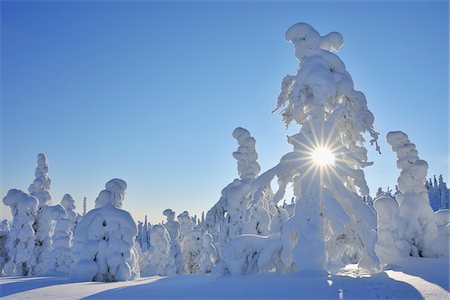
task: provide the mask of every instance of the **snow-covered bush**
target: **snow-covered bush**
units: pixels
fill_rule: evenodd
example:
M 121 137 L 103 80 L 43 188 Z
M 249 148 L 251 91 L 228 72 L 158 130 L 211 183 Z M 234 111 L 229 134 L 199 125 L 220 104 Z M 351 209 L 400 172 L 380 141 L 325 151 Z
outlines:
M 437 224 L 438 232 L 437 236 L 433 244 L 434 253 L 438 256 L 448 257 L 450 253 L 450 209 L 442 209 L 435 212 L 435 219 Z
M 215 248 L 212 243 L 213 239 L 210 234 L 199 229 L 195 230 L 192 230 L 186 234 L 181 243 L 184 265 L 184 272 L 188 274 L 205 273 L 211 272 L 216 263 L 217 259 L 217 252 Z
M 167 209 L 163 211 L 163 215 L 166 216 L 166 220 L 163 224 L 169 233 L 170 237 L 171 250 L 171 254 L 174 260 L 177 275 L 183 273 L 183 257 L 181 251 L 181 247 L 179 242 L 180 238 L 180 230 L 181 226 L 179 222 L 175 218 L 175 213 L 172 209 Z
M 270 271 L 273 269 L 284 273 L 285 271 L 281 262 L 281 245 L 280 234 L 273 234 L 267 237 L 255 235 L 251 235 L 243 234 L 230 241 L 225 247 L 223 251 L 223 258 L 218 268 L 220 272 L 226 275 L 246 275 Z
M 353 89 L 353 82 L 342 61 L 333 53 L 339 49 L 343 42 L 342 36 L 335 32 L 322 36 L 308 24 L 299 23 L 290 27 L 286 33 L 286 39 L 295 45 L 295 53 L 301 64 L 296 74 L 286 76 L 283 80 L 281 93 L 278 99 L 277 109 L 282 109 L 281 115 L 287 127 L 294 120 L 300 127 L 300 132 L 288 138 L 288 142 L 294 147 L 293 151 L 283 156 L 278 165 L 262 174 L 252 184 L 253 197 L 250 203 L 251 207 L 261 202 L 272 180 L 277 177 L 279 188 L 270 201 L 275 204 L 283 199 L 287 185 L 292 184 L 296 199 L 295 214 L 283 225 L 281 238 L 282 248 L 281 258 L 285 270 L 295 270 L 299 272 L 326 274 L 327 259 L 339 246 L 346 247 L 347 242 L 351 244 L 351 249 L 345 249 L 343 260 L 347 260 L 348 250 L 360 266 L 370 270 L 378 270 L 379 261 L 374 249 L 377 237 L 375 230 L 376 219 L 373 210 L 364 203 L 362 196 L 367 196 L 369 192 L 362 168 L 371 165 L 367 160 L 367 150 L 363 144 L 365 140 L 363 134 L 368 133 L 371 137 L 371 143 L 377 145 L 378 134 L 373 127 L 374 117 L 368 109 L 364 94 Z M 334 211 L 329 208 L 327 216 L 324 198 L 334 199 L 326 202 L 341 206 L 344 219 L 333 215 Z M 341 229 L 341 232 L 325 232 L 324 223 L 338 219 L 340 226 L 328 226 L 327 230 Z M 323 151 L 329 157 L 328 162 L 320 161 Z M 325 245 L 326 235 L 332 240 Z
M 428 166 L 426 161 L 419 159 L 415 144 L 410 142 L 407 135 L 400 131 L 394 131 L 387 134 L 387 140 L 390 145 L 397 156 L 397 166 L 401 171 L 398 181 L 398 187 L 400 192 L 396 197 L 399 207 L 399 213 L 404 223 L 404 231 L 403 235 L 405 239 L 411 246 L 402 255 L 423 256 L 435 256 L 432 244 L 437 235 L 437 230 L 435 216 L 432 209 L 429 204 L 428 193 L 425 184 Z
M 11 229 L 8 235 L 6 246 L 8 257 L 8 261 L 5 266 L 4 271 L 7 276 L 19 276 L 36 275 L 36 257 L 34 252 L 36 239 L 35 232 L 32 225 L 33 225 L 37 213 L 39 201 L 36 197 L 27 194 L 19 190 L 13 189 L 8 191 L 7 195 L 3 199 L 3 203 L 11 208 L 11 211 L 13 218 Z
M 148 252 L 145 264 L 142 275 L 146 276 L 161 275 L 159 276 L 173 275 L 177 273 L 174 259 L 171 248 L 171 240 L 170 235 L 166 228 L 163 225 L 157 224 L 151 227 L 150 231 L 150 248 Z
M 378 255 L 383 263 L 390 263 L 403 256 L 408 252 L 410 247 L 404 236 L 404 230 L 405 224 L 403 220 L 400 216 L 399 208 L 397 202 L 391 197 L 382 195 L 376 198 L 374 202 L 374 207 L 377 213 L 377 227 L 378 239 L 376 247 L 376 251 Z
M 132 280 L 139 277 L 138 254 L 135 243 L 135 239 L 137 234 L 137 227 L 132 217 L 127 211 L 120 209 L 124 197 L 126 186 L 126 182 L 120 179 L 113 179 L 106 184 L 106 190 L 102 191 L 96 201 L 96 208 L 90 211 L 83 216 L 76 228 L 75 232 L 73 248 L 74 267 L 71 272 L 71 278 L 80 281 L 102 281 L 106 282 Z

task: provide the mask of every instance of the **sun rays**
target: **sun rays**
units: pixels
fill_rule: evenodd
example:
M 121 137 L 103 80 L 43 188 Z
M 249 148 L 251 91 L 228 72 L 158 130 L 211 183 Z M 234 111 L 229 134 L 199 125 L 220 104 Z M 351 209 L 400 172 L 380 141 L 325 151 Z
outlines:
M 328 148 L 323 146 L 318 146 L 311 154 L 311 158 L 313 163 L 318 166 L 322 168 L 332 166 L 334 166 L 336 158 L 332 151 Z

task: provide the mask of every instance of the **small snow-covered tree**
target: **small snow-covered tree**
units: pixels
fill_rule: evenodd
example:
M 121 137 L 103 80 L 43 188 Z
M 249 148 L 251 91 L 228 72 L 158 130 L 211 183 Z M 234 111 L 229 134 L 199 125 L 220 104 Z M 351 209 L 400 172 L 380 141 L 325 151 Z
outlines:
M 65 274 L 69 274 L 73 261 L 71 250 L 72 246 L 73 232 L 73 225 L 72 221 L 68 217 L 68 215 L 65 209 L 62 205 L 56 205 L 51 207 L 57 212 L 56 222 L 53 236 L 52 237 L 52 250 L 49 256 L 49 270 Z
M 8 260 L 9 259 L 8 252 L 6 245 L 9 233 L 11 229 L 8 220 L 4 219 L 0 224 L 0 276 L 6 275 L 4 273 L 4 267 Z
M 38 209 L 39 200 L 35 197 L 16 189 L 13 189 L 8 191 L 7 195 L 3 198 L 3 203 L 11 208 L 13 218 L 11 230 L 8 235 L 6 246 L 7 252 L 9 257 L 4 269 L 5 274 L 9 276 L 22 276 L 35 275 L 37 262 L 34 250 L 35 250 L 35 240 L 36 238 L 33 226 Z
M 77 224 L 81 217 L 78 213 L 75 212 L 75 202 L 71 195 L 65 194 L 62 199 L 58 217 L 56 221 L 54 232 L 52 239 L 52 252 L 50 255 L 50 268 L 55 271 L 60 273 L 69 274 L 73 264 L 72 249 L 73 237 Z M 54 207 L 58 209 L 58 205 Z
M 181 243 L 186 234 L 193 230 L 194 226 L 196 225 L 192 219 L 189 215 L 189 212 L 185 211 L 184 212 L 178 215 L 177 218 L 177 219 L 180 224 L 180 228 L 179 241 Z
M 171 250 L 172 257 L 173 256 L 177 274 L 182 274 L 183 270 L 183 257 L 181 251 L 181 247 L 179 242 L 180 238 L 180 232 L 181 226 L 179 222 L 175 218 L 175 212 L 170 209 L 163 210 L 163 214 L 166 218 L 166 222 L 163 223 L 164 227 L 166 228 L 170 236 Z
M 71 195 L 66 193 L 61 201 L 61 206 L 65 209 L 66 213 L 66 217 L 70 222 L 70 231 L 73 233 L 75 230 L 77 224 L 81 217 L 78 213 L 75 212 L 76 206 L 75 207 L 75 202 Z
M 216 250 L 212 243 L 213 242 L 212 237 L 210 234 L 199 229 L 195 229 L 197 230 L 192 230 L 186 234 L 181 243 L 184 265 L 184 272 L 188 274 L 207 273 L 211 272 L 218 258 Z
M 440 205 L 439 209 L 447 209 L 449 208 L 450 192 L 445 182 L 444 182 L 442 174 L 440 175 L 439 176 L 439 181 L 438 186 L 440 198 Z
M 127 186 L 126 182 L 120 179 L 113 179 L 105 184 L 106 189 L 101 191 L 96 201 L 96 208 L 85 214 L 76 227 L 73 248 L 74 266 L 71 272 L 71 278 L 80 281 L 102 281 L 106 282 L 131 280 L 139 277 L 138 252 L 135 242 L 137 231 L 136 225 L 132 217 L 127 211 L 120 209 L 121 208 Z
M 374 202 L 374 207 L 377 212 L 377 226 L 378 240 L 376 246 L 376 251 L 378 255 L 383 263 L 391 263 L 402 256 L 409 251 L 410 247 L 404 236 L 405 223 L 401 217 L 397 202 L 391 197 L 387 195 L 379 195 Z
M 432 244 L 437 235 L 437 230 L 434 213 L 429 204 L 428 193 L 425 184 L 428 166 L 426 161 L 419 159 L 415 144 L 411 143 L 406 134 L 400 131 L 392 131 L 387 134 L 387 140 L 390 145 L 397 156 L 397 166 L 401 171 L 398 182 L 399 193 L 396 198 L 399 205 L 399 213 L 405 224 L 404 238 L 411 245 L 404 255 L 421 256 L 433 256 Z
M 157 275 L 162 276 L 173 275 L 177 273 L 177 272 L 171 248 L 171 240 L 170 235 L 165 226 L 158 224 L 151 226 L 149 233 L 150 237 L 150 248 L 147 254 L 147 258 L 145 264 L 142 275 L 145 276 L 150 276 Z

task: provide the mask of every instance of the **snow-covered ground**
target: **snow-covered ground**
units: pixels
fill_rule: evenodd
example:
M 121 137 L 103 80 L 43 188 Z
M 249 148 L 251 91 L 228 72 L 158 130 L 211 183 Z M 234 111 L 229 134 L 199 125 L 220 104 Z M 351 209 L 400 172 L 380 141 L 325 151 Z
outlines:
M 339 299 L 340 290 L 344 299 L 450 299 L 449 288 L 449 258 L 436 259 L 411 257 L 400 261 L 395 265 L 390 265 L 385 272 L 370 276 L 360 272 L 351 265 L 328 278 L 303 276 L 287 276 L 267 273 L 254 276 L 236 276 L 228 277 L 213 275 L 190 275 L 163 277 L 155 276 L 141 278 L 133 281 L 108 283 L 94 282 L 74 283 L 65 278 L 59 277 L 6 277 L 0 278 L 0 295 L 6 299 L 63 299 L 88 298 L 113 299 L 120 298 L 124 299 L 187 298 L 191 299 L 198 298 L 279 298 L 284 299 L 289 298 L 304 299 L 312 298 Z

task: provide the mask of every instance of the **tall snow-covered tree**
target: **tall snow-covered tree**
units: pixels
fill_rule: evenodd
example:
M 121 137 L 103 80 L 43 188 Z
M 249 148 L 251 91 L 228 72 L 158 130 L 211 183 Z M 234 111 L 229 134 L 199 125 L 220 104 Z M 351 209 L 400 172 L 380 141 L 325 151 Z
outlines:
M 379 261 L 375 251 L 376 233 L 374 229 L 376 225 L 375 213 L 363 202 L 362 196 L 367 196 L 369 192 L 362 168 L 371 165 L 367 160 L 367 150 L 364 145 L 364 134 L 369 133 L 371 143 L 377 145 L 378 134 L 373 127 L 374 117 L 368 109 L 364 93 L 354 90 L 352 79 L 339 57 L 335 53 L 343 43 L 342 35 L 335 32 L 322 36 L 308 24 L 299 23 L 290 27 L 286 33 L 286 40 L 293 44 L 300 66 L 296 74 L 287 76 L 283 79 L 281 92 L 276 109 L 282 109 L 281 114 L 286 126 L 293 122 L 299 124 L 300 130 L 298 134 L 288 137 L 288 142 L 294 147 L 293 151 L 283 156 L 278 165 L 259 176 L 252 184 L 254 192 L 251 205 L 261 201 L 261 190 L 267 189 L 273 179 L 277 176 L 279 188 L 272 199 L 275 204 L 283 199 L 287 185 L 291 183 L 297 200 L 294 214 L 282 228 L 282 260 L 287 271 L 326 274 L 327 254 L 334 251 L 339 240 L 345 239 L 350 248 L 345 250 L 346 256 L 352 256 L 360 266 L 372 270 L 379 269 Z M 325 245 L 325 236 L 336 241 L 327 249 Z M 328 206 L 341 208 L 339 217 L 335 214 L 336 210 L 327 209 Z M 326 219 L 331 226 L 323 227 Z
M 170 237 L 171 249 L 171 254 L 174 259 L 174 261 L 176 268 L 176 274 L 183 274 L 183 257 L 181 251 L 181 247 L 179 242 L 180 238 L 180 230 L 181 226 L 179 222 L 175 218 L 175 212 L 170 209 L 163 210 L 163 214 L 166 218 L 166 222 L 163 223 L 164 227 L 166 228 L 169 233 Z
M 234 130 L 232 135 L 237 141 L 239 146 L 237 151 L 233 153 L 233 157 L 237 160 L 239 178 L 236 179 L 222 190 L 222 195 L 218 202 L 207 212 L 206 217 L 202 223 L 203 229 L 208 231 L 213 237 L 215 245 L 220 255 L 224 245 L 237 236 L 243 233 L 262 234 L 266 235 L 269 234 L 270 216 L 263 202 L 258 203 L 252 210 L 255 211 L 245 223 L 245 213 L 248 203 L 252 197 L 251 184 L 255 179 L 260 171 L 260 167 L 257 161 L 258 157 L 256 150 L 256 141 L 246 129 L 239 127 Z
M 44 275 L 49 271 L 49 256 L 52 249 L 52 244 L 51 235 L 54 229 L 55 221 L 59 216 L 60 212 L 59 207 L 51 206 L 52 200 L 49 192 L 51 183 L 51 180 L 48 174 L 49 167 L 47 157 L 41 153 L 37 157 L 37 167 L 35 171 L 35 178 L 28 190 L 31 195 L 36 197 L 39 201 L 38 211 L 33 226 L 36 233 L 36 237 L 35 242 L 36 246 L 34 250 L 37 263 L 36 270 L 36 274 Z
M 399 213 L 405 224 L 404 238 L 411 245 L 404 255 L 421 256 L 433 256 L 433 242 L 437 235 L 437 228 L 433 211 L 429 204 L 428 192 L 425 186 L 428 165 L 426 161 L 420 159 L 415 144 L 411 143 L 407 135 L 400 131 L 392 131 L 387 134 L 387 140 L 390 145 L 397 156 L 397 166 L 401 171 L 398 182 L 399 193 L 396 198 L 399 206 Z
M 108 282 L 132 280 L 140 276 L 138 261 L 139 260 L 137 247 L 135 243 L 137 232 L 137 227 L 131 215 L 126 211 L 121 209 L 125 193 L 127 186 L 126 182 L 120 179 L 113 179 L 105 184 L 106 189 L 100 192 L 96 200 L 96 208 L 91 210 L 82 217 L 75 231 L 73 250 L 74 266 L 71 272 L 71 278 L 80 281 L 99 281 Z
M 6 247 L 8 255 L 8 261 L 4 268 L 5 274 L 9 276 L 23 276 L 36 275 L 37 260 L 35 254 L 35 245 L 36 235 L 33 226 L 38 210 L 39 200 L 35 197 L 16 189 L 8 190 L 7 194 L 3 199 L 3 203 L 11 208 L 11 212 L 13 217 L 12 225 L 6 243 Z

